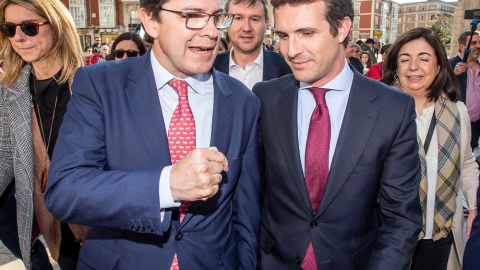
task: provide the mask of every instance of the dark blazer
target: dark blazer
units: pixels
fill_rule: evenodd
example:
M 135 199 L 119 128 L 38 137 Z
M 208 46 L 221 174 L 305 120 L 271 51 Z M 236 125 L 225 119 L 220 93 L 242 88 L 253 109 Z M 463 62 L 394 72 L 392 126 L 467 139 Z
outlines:
M 460 100 L 464 103 L 466 103 L 466 96 L 467 76 L 467 72 L 465 72 L 456 77 L 460 87 L 461 92 L 461 96 Z M 462 62 L 462 58 L 459 57 L 461 56 L 456 55 L 456 56 L 449 59 L 452 69 L 454 69 L 457 63 Z
M 78 69 L 72 86 L 73 96 L 69 104 L 54 152 L 45 199 L 47 207 L 58 219 L 92 226 L 80 252 L 79 269 L 169 269 L 176 251 L 181 269 L 255 269 L 257 262 L 257 239 L 261 215 L 260 210 L 261 178 L 257 122 L 260 112 L 260 103 L 257 97 L 240 82 L 212 69 L 214 88 L 213 123 L 211 141 L 228 159 L 229 169 L 224 175 L 218 193 L 207 201 L 194 201 L 183 222 L 179 224 L 178 208 L 165 209 L 164 222 L 160 222 L 159 181 L 162 169 L 171 164 L 167 136 L 150 60 L 150 51 L 145 56 L 98 64 Z
M 472 226 L 471 233 L 466 244 L 466 245 L 463 257 L 463 270 L 476 270 L 480 269 L 480 215 L 477 215 L 474 220 Z M 480 189 L 477 189 L 477 209 L 480 209 Z
M 352 56 L 350 59 L 350 64 L 361 74 L 363 74 L 364 68 L 364 67 L 361 61 L 357 58 Z
M 265 173 L 262 213 L 262 223 L 259 242 L 260 248 L 260 261 L 262 269 L 299 269 L 310 241 L 312 241 L 319 269 L 340 269 L 344 270 L 375 269 L 408 269 L 422 225 L 422 219 L 419 198 L 420 166 L 416 136 L 414 101 L 412 97 L 354 72 L 353 82 L 334 156 L 332 161 L 324 195 L 315 215 L 313 215 L 300 160 L 297 132 L 297 109 L 299 82 L 291 75 L 267 82 L 258 83 L 252 90 L 261 99 L 262 111 L 260 122 L 261 141 L 263 145 Z
M 291 69 L 285 61 L 282 55 L 272 51 L 267 50 L 263 48 L 264 56 L 263 81 L 274 79 L 292 73 Z M 214 68 L 226 74 L 229 74 L 229 60 L 230 50 L 217 55 L 214 64 Z

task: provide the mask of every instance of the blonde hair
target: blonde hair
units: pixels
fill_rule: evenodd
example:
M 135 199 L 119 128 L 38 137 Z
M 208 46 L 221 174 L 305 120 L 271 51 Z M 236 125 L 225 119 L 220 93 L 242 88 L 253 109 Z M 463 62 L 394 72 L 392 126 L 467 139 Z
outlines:
M 62 65 L 61 75 L 56 79 L 58 83 L 64 83 L 74 76 L 77 69 L 84 65 L 82 50 L 76 28 L 71 15 L 69 11 L 60 0 L 2 0 L 0 3 L 0 24 L 5 23 L 5 8 L 9 5 L 16 4 L 34 12 L 47 20 L 52 28 L 54 35 L 54 42 L 50 51 L 46 56 L 47 66 L 52 67 L 55 62 L 60 58 Z M 0 57 L 4 62 L 4 72 L 0 78 L 0 83 L 8 87 L 15 81 L 26 62 L 16 53 L 11 44 L 9 38 L 0 33 Z

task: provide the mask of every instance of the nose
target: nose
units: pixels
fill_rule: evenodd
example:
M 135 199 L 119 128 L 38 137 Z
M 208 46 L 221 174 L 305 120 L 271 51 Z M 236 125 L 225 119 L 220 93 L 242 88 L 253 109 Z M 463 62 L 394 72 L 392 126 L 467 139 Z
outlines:
M 218 31 L 215 25 L 215 23 L 213 17 L 210 17 L 210 18 L 206 26 L 199 31 L 201 31 L 200 34 L 202 36 L 206 36 L 212 39 L 217 39 L 218 35 Z
M 12 38 L 16 41 L 18 42 L 22 41 L 26 39 L 26 37 L 25 32 L 24 34 L 22 30 L 21 30 L 19 25 L 17 25 L 15 29 L 15 34 Z
M 294 37 L 289 37 L 287 41 L 285 42 L 288 42 L 288 49 L 287 54 L 289 58 L 294 58 L 302 52 L 301 46 L 299 41 L 296 41 Z
M 244 18 L 242 22 L 241 30 L 242 28 L 242 30 L 247 32 L 252 31 L 252 28 L 251 23 L 249 18 Z

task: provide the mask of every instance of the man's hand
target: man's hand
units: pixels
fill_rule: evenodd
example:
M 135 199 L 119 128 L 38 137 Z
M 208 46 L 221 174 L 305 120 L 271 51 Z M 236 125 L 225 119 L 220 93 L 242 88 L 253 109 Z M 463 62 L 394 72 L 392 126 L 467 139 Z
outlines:
M 456 76 L 458 76 L 465 72 L 467 69 L 467 63 L 460 62 L 458 63 L 457 63 L 454 69 L 454 72 Z
M 473 222 L 477 214 L 477 209 L 471 209 L 469 212 L 468 218 L 467 219 L 466 232 L 466 236 L 470 236 L 470 234 Z
M 191 152 L 181 160 L 172 166 L 170 177 L 170 185 L 172 197 L 175 201 L 181 200 L 188 201 L 206 200 L 216 194 L 219 189 L 219 184 L 222 179 L 221 173 L 228 170 L 228 162 L 224 154 L 218 151 L 217 147 L 208 147 L 210 148 L 196 149 Z

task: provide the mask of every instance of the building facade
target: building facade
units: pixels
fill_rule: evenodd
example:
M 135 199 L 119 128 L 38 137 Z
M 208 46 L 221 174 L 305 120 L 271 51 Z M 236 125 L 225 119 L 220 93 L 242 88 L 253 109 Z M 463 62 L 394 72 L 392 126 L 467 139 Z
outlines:
M 64 5 L 69 9 L 76 25 L 82 45 L 84 48 L 93 44 L 96 37 L 100 37 L 102 42 L 105 43 L 107 39 L 111 41 L 120 34 L 127 31 L 134 31 L 136 27 L 140 24 L 139 9 L 140 11 L 140 4 L 139 0 L 61 0 Z
M 427 27 L 432 24 L 437 20 L 438 16 L 446 15 L 447 16 L 452 17 L 456 9 L 456 2 L 444 2 L 437 0 L 429 0 L 425 2 L 418 2 L 405 4 L 401 4 L 400 7 L 398 22 L 398 36 L 405 32 L 414 28 L 421 27 Z
M 374 38 L 374 39 L 384 43 L 390 43 L 396 39 L 397 31 L 397 25 L 399 8 L 399 4 L 390 0 L 354 0 L 354 12 L 355 14 L 350 37 L 353 41 L 362 40 L 364 41 L 368 38 Z

